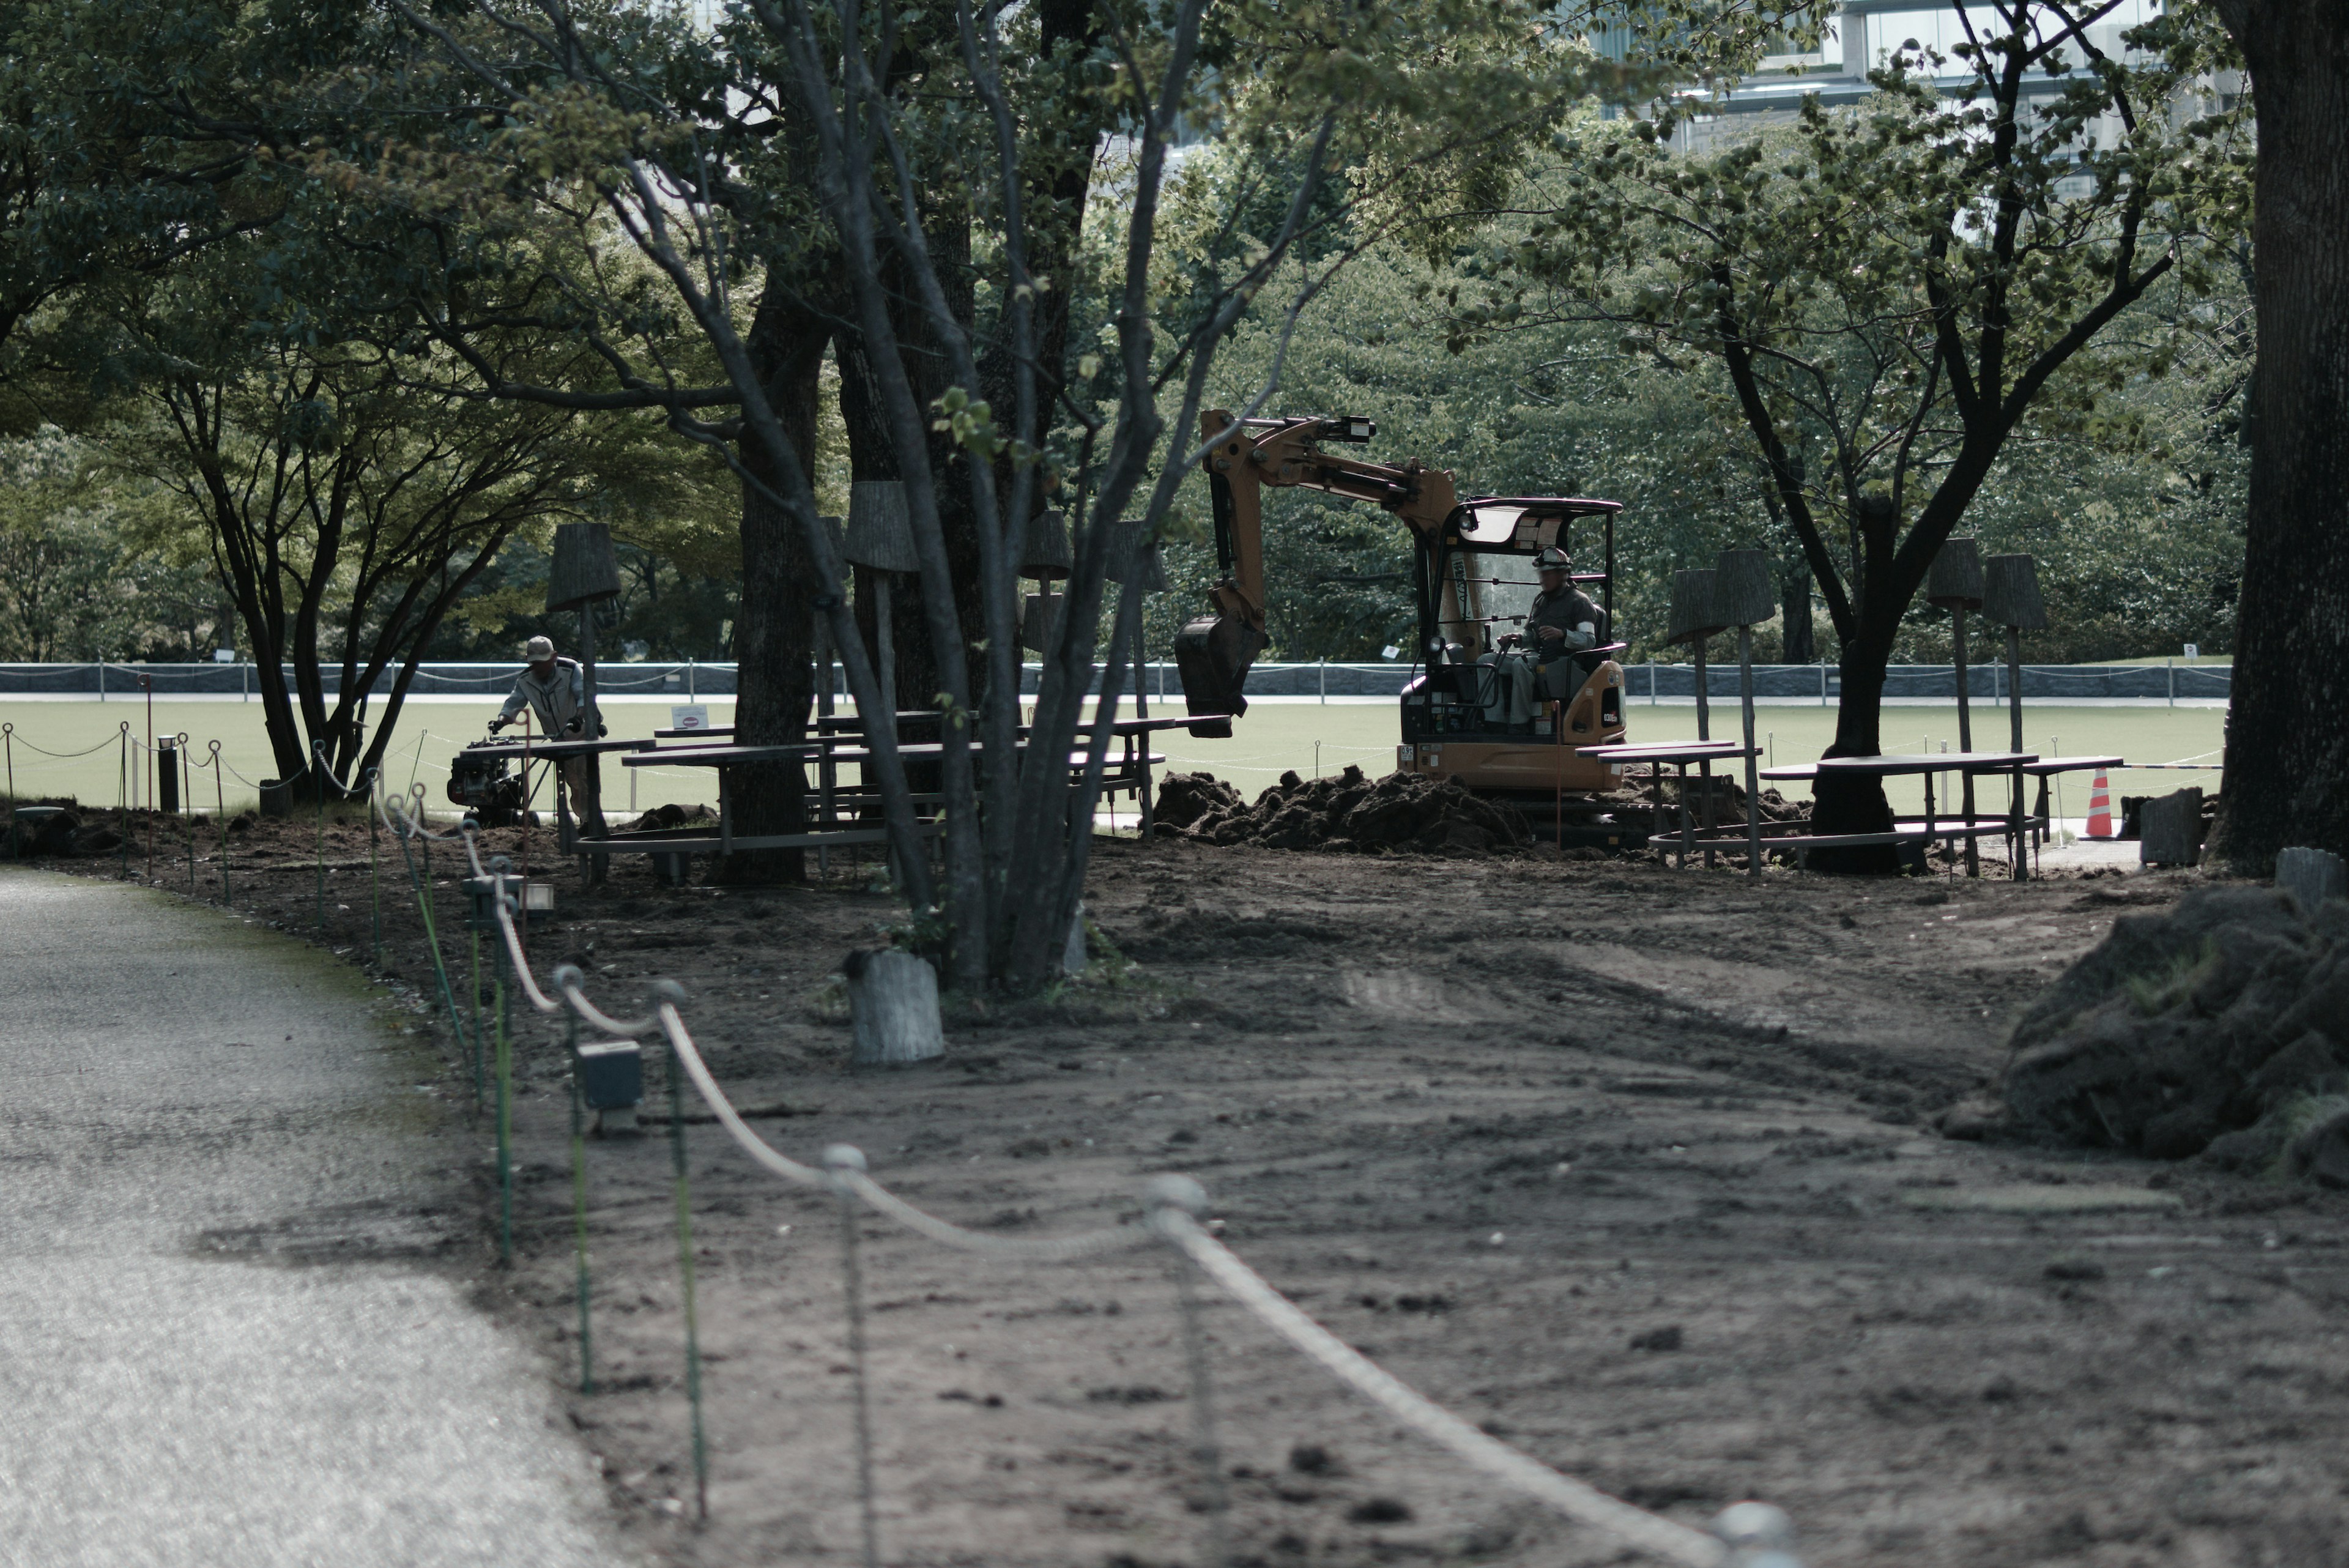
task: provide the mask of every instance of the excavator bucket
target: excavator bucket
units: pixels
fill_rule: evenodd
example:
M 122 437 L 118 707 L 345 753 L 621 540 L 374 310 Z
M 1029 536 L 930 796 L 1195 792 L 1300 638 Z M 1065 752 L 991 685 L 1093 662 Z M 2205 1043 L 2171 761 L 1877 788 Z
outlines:
M 1265 636 L 1237 617 L 1219 616 L 1200 618 L 1185 625 L 1175 638 L 1175 655 L 1193 737 L 1226 738 L 1232 734 L 1232 718 L 1245 713 L 1248 705 L 1243 691 L 1247 673 L 1267 641 Z

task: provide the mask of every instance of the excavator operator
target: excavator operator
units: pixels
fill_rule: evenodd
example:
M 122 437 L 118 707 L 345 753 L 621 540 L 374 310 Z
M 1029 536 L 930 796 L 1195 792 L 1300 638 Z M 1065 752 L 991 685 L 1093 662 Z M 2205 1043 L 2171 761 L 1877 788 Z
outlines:
M 1569 560 L 1564 551 L 1554 546 L 1543 549 L 1535 559 L 1541 587 L 1525 619 L 1525 634 L 1535 654 L 1546 663 L 1556 661 L 1578 669 L 1585 660 L 1565 660 L 1561 656 L 1594 649 L 1607 640 L 1607 614 L 1572 583 Z

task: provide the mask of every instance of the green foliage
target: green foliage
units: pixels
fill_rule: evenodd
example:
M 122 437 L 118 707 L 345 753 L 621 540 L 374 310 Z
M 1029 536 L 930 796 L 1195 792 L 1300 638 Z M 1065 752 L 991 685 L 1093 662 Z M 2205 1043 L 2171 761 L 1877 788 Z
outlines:
M 2193 303 L 2228 283 L 2249 200 L 2244 110 L 2200 111 L 2204 78 L 2231 57 L 2209 17 L 2189 7 L 2130 32 L 2124 57 L 2075 47 L 2055 8 L 2025 3 L 2003 13 L 2012 28 L 1961 47 L 1955 64 L 1903 48 L 1871 77 L 1878 94 L 1850 112 L 1807 100 L 1793 124 L 1697 152 L 1675 150 L 1676 118 L 1568 126 L 1524 232 L 1498 234 L 1475 265 L 1483 285 L 1460 288 L 1454 341 L 1533 326 L 1616 330 L 1625 349 L 1692 369 L 1709 360 L 1724 374 L 1691 382 L 1735 427 L 1809 561 L 1844 649 L 1888 659 L 1914 628 L 1909 604 L 1931 558 L 1985 488 L 2033 455 L 2009 442 L 2107 438 L 2131 426 L 2133 388 L 2171 370 L 2197 337 Z M 2147 307 L 2158 286 L 2178 296 L 2168 308 Z
M 109 471 L 100 448 L 46 426 L 29 436 L 0 444 L 0 660 L 26 662 L 206 658 L 215 647 L 234 645 L 233 617 L 207 562 L 155 536 L 161 499 L 152 486 Z

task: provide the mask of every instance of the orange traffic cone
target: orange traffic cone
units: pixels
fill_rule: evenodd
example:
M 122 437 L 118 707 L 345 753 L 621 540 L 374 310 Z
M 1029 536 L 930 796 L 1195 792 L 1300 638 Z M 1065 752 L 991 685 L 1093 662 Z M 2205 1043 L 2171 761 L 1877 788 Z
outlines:
M 2116 836 L 2110 804 L 2106 773 L 2100 767 L 2094 777 L 2085 836 L 2095 839 L 2110 839 Z

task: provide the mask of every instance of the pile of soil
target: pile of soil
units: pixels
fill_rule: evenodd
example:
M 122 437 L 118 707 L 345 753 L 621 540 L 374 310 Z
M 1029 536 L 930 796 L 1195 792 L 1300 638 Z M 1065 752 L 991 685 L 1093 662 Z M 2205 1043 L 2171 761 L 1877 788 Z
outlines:
M 2349 904 L 2331 900 L 2312 912 L 2274 889 L 2240 887 L 2196 891 L 2168 915 L 2122 918 L 2106 940 L 2075 965 L 2018 1023 L 2002 1084 L 2004 1120 L 2013 1130 L 2169 1159 L 2198 1156 L 2228 1169 L 2281 1168 L 2332 1186 L 2349 1185 Z
M 642 832 L 685 827 L 716 820 L 715 815 L 706 805 L 697 803 L 690 805 L 666 804 L 653 808 L 619 829 L 624 832 Z
M 93 857 L 119 853 L 123 844 L 123 830 L 150 815 L 143 811 L 128 815 L 114 810 L 102 815 L 115 819 L 110 825 L 97 811 L 85 811 L 72 799 L 55 799 L 16 803 L 16 815 L 0 826 L 0 860 Z M 173 835 L 182 831 L 181 818 L 158 816 Z
M 1155 810 L 1154 832 L 1223 845 L 1248 844 L 1277 849 L 1475 851 L 1525 847 L 1534 840 L 1524 815 L 1506 805 L 1483 799 L 1455 782 L 1396 772 L 1372 784 L 1360 767 L 1350 765 L 1333 778 L 1307 781 L 1290 770 L 1248 806 L 1237 789 L 1207 774 L 1170 774 L 1162 784 Z
M 1372 784 L 1359 767 L 1350 766 L 1335 778 L 1307 781 L 1288 771 L 1250 806 L 1237 788 L 1209 774 L 1169 774 L 1162 783 L 1154 818 L 1157 834 L 1217 844 L 1345 852 L 1407 849 L 1467 852 L 1528 848 L 1543 841 L 1520 811 L 1475 794 L 1456 782 L 1396 772 Z M 1598 798 L 1594 807 L 1629 831 L 1632 845 L 1643 851 L 1648 835 L 1678 827 L 1678 781 L 1667 778 L 1661 784 L 1661 809 L 1645 781 Z M 1732 778 L 1712 779 L 1713 822 L 1729 825 L 1744 820 L 1746 794 Z M 1767 822 L 1801 821 L 1807 810 L 1771 789 L 1761 794 L 1762 818 Z M 1700 822 L 1703 821 L 1700 778 L 1691 777 L 1688 790 Z
M 1661 782 L 1661 810 L 1656 803 L 1657 788 L 1643 778 L 1599 798 L 1599 805 L 1615 821 L 1642 836 L 1678 829 L 1680 823 L 1678 805 L 1682 794 L 1678 780 L 1669 776 Z M 1731 776 L 1716 775 L 1711 779 L 1712 819 L 1717 827 L 1744 823 L 1747 799 L 1744 789 Z M 1761 820 L 1765 823 L 1806 822 L 1808 817 L 1807 805 L 1789 801 L 1775 788 L 1764 788 L 1759 797 Z M 1693 774 L 1687 780 L 1687 794 L 1698 825 L 1704 823 L 1705 781 Z

